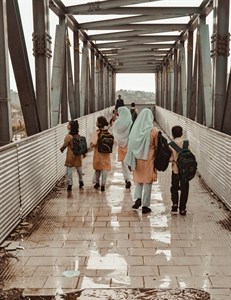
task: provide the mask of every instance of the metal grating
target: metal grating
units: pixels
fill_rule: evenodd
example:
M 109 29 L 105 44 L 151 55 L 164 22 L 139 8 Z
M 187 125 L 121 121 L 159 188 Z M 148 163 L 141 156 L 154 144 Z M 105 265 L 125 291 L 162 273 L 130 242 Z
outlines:
M 227 135 L 204 126 L 182 116 L 176 114 L 160 107 L 155 107 L 155 116 L 156 120 L 160 126 L 166 132 L 169 137 L 171 137 L 171 126 L 178 125 L 182 126 L 185 132 L 184 136 L 190 140 L 190 147 L 196 156 L 198 161 L 198 171 L 204 181 L 213 192 L 227 205 L 231 208 L 231 197 L 230 199 L 231 191 L 231 136 Z
M 62 124 L 38 134 L 0 148 L 0 237 L 0 244 L 20 222 L 24 218 L 39 204 L 52 189 L 55 185 L 65 174 L 65 168 L 64 163 L 66 155 L 59 150 L 63 143 L 64 138 L 67 133 L 67 124 Z M 110 117 L 111 108 L 82 117 L 78 119 L 80 126 L 80 134 L 86 136 L 89 146 L 92 135 L 96 128 L 96 120 L 98 115 L 103 115 L 108 119 Z

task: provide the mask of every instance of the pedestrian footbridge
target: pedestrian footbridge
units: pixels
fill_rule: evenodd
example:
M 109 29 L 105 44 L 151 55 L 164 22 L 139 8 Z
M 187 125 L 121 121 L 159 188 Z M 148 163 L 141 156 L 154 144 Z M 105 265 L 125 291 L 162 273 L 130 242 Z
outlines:
M 64 163 L 65 155 L 60 153 L 59 149 L 66 133 L 66 124 L 61 125 L 20 141 L 5 146 L 0 148 L 1 207 L 0 216 L 1 252 L 1 270 L 0 283 L 6 292 L 13 288 L 23 289 L 24 295 L 36 296 L 49 295 L 58 297 L 63 294 L 73 293 L 82 290 L 87 299 L 94 299 L 95 295 L 104 299 L 110 296 L 114 299 L 121 293 L 126 300 L 127 294 L 140 293 L 140 288 L 149 295 L 157 295 L 158 288 L 160 295 L 178 295 L 185 289 L 184 299 L 195 299 L 195 293 L 205 299 L 228 300 L 231 296 L 230 276 L 231 264 L 230 248 L 231 244 L 230 223 L 230 160 L 231 138 L 226 135 L 215 131 L 160 107 L 153 107 L 155 120 L 168 137 L 172 125 L 179 124 L 185 129 L 185 137 L 189 138 L 191 147 L 198 160 L 198 174 L 190 183 L 190 192 L 186 216 L 171 215 L 170 186 L 170 168 L 164 173 L 158 173 L 158 181 L 153 184 L 151 205 L 152 213 L 144 216 L 140 210 L 136 211 L 132 210 L 134 184 L 129 191 L 125 187 L 121 167 L 117 160 L 117 150 L 115 146 L 112 156 L 112 171 L 110 171 L 105 192 L 94 190 L 92 182 L 92 151 L 83 159 L 84 189 L 79 190 L 76 173 L 74 177 L 74 185 L 71 197 L 67 197 Z M 96 117 L 100 115 L 111 116 L 112 109 L 105 110 L 79 118 L 81 133 L 87 136 L 88 143 L 95 128 Z

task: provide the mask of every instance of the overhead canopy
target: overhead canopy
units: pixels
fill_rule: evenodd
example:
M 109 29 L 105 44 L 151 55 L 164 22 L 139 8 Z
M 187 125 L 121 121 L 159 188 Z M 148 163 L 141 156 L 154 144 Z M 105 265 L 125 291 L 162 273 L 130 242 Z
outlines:
M 156 73 L 166 61 L 180 42 L 186 40 L 189 30 L 194 30 L 199 21 L 199 17 L 208 15 L 212 9 L 212 0 L 196 0 L 192 1 L 178 0 L 154 0 L 118 0 L 96 1 L 90 2 L 83 0 L 72 1 L 66 0 L 62 1 L 58 0 L 54 0 L 53 4 L 57 5 L 69 20 L 69 23 L 76 24 L 79 31 L 83 33 L 83 37 L 89 41 L 93 46 L 105 59 L 116 73 Z

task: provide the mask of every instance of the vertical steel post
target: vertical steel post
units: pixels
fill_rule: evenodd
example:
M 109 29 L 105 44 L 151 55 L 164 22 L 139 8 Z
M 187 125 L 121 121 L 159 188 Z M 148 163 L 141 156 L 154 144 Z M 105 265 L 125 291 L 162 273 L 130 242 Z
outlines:
M 214 44 L 213 50 L 214 74 L 214 88 L 215 110 L 215 116 L 214 128 L 220 131 L 222 126 L 225 104 L 225 100 L 227 83 L 227 74 L 228 72 L 227 67 L 229 51 L 229 38 L 230 40 L 229 31 L 229 11 L 230 1 L 224 0 L 214 1 L 215 7 L 215 11 L 216 31 L 212 37 L 212 41 Z
M 191 30 L 189 30 L 188 35 L 188 40 L 187 57 L 187 107 L 186 116 L 189 117 L 190 106 L 192 93 L 192 77 L 193 55 L 193 31 Z
M 10 102 L 9 69 L 8 46 L 7 28 L 6 11 L 6 0 L 0 0 L 0 146 L 10 143 L 12 140 L 12 130 L 11 119 Z
M 80 52 L 79 45 L 79 33 L 78 31 L 74 31 L 73 36 L 74 42 L 73 40 L 74 46 L 74 51 L 73 55 L 74 57 L 74 99 L 76 115 L 76 118 L 80 117 L 80 60 L 79 56 Z
M 174 90 L 173 107 L 173 112 L 178 112 L 178 49 L 175 48 L 174 51 Z
M 33 0 L 33 21 L 34 25 L 33 42 L 33 52 L 35 59 L 35 73 L 36 93 L 38 110 L 40 121 L 41 126 L 41 130 L 44 130 L 50 128 L 50 69 L 51 47 L 51 38 L 49 34 L 49 0 Z

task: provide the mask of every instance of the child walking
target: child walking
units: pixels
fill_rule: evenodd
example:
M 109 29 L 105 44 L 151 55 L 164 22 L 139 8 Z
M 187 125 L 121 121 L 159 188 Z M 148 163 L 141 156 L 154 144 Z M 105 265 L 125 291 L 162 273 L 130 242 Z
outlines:
M 133 209 L 137 209 L 142 206 L 142 214 L 146 214 L 151 212 L 150 204 L 151 198 L 152 183 L 157 180 L 157 172 L 153 169 L 154 161 L 154 150 L 157 145 L 158 130 L 153 124 L 154 119 L 153 114 L 150 109 L 144 108 L 139 114 L 132 128 L 129 136 L 128 145 L 128 150 L 124 160 L 131 168 L 133 171 L 133 179 L 136 185 L 135 188 L 134 198 L 136 199 L 132 207 Z
M 66 159 L 65 163 L 66 169 L 67 190 L 67 192 L 71 193 L 72 189 L 73 182 L 72 173 L 73 168 L 75 168 L 77 172 L 79 180 L 79 189 L 83 188 L 84 184 L 83 182 L 82 163 L 82 155 L 75 155 L 72 149 L 73 147 L 73 138 L 74 136 L 78 136 L 79 132 L 79 125 L 77 120 L 75 121 L 70 121 L 67 126 L 67 128 L 69 131 L 64 140 L 64 142 L 60 150 L 63 154 L 63 152 L 67 147 Z
M 92 138 L 92 141 L 90 145 L 92 149 L 93 148 L 94 148 L 93 161 L 93 169 L 95 170 L 94 174 L 93 179 L 94 188 L 97 189 L 100 187 L 101 191 L 105 191 L 105 187 L 108 173 L 111 169 L 111 164 L 110 153 L 100 153 L 97 148 L 98 144 L 98 138 L 100 131 L 101 130 L 106 128 L 109 124 L 104 116 L 101 116 L 97 118 L 96 126 L 98 127 L 98 128 Z M 100 181 L 100 177 L 101 179 L 101 184 Z
M 128 140 L 131 128 L 133 123 L 131 114 L 128 108 L 124 106 L 118 108 L 118 117 L 115 122 L 113 126 L 113 134 L 116 141 L 118 145 L 118 162 L 122 162 L 122 171 L 125 182 L 125 188 L 129 189 L 131 186 L 131 173 L 129 169 L 127 164 L 124 161 L 127 151 Z
M 177 160 L 178 154 L 176 150 L 171 147 L 172 153 L 170 160 L 171 163 L 172 161 L 172 166 L 171 187 L 170 189 L 171 193 L 172 206 L 171 213 L 173 214 L 177 214 L 178 210 L 178 206 L 179 206 L 179 210 L 181 215 L 186 215 L 186 206 L 188 198 L 189 190 L 189 182 L 187 181 L 180 180 L 179 171 L 177 165 Z M 173 140 L 181 149 L 183 146 L 184 141 L 182 137 L 183 133 L 183 130 L 181 126 L 175 126 L 173 127 L 172 128 L 172 132 Z M 179 189 L 180 191 L 180 200 L 179 197 Z

